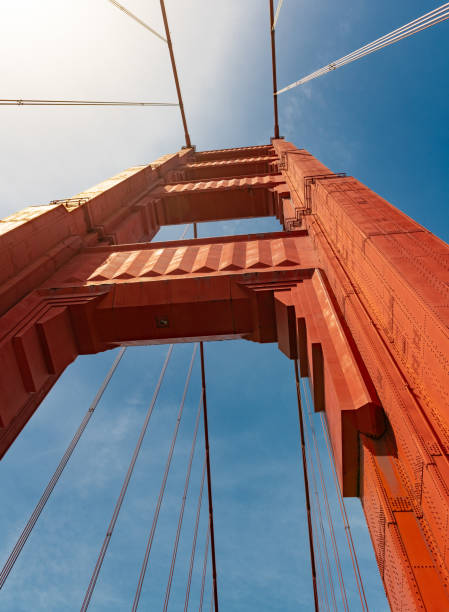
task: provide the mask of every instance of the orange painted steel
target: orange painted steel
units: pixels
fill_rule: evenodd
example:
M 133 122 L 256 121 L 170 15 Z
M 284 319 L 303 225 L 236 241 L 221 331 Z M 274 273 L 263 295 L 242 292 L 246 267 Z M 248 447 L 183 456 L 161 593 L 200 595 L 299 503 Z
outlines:
M 145 166 L 135 167 L 73 198 L 23 210 L 0 223 L 1 280 L 0 303 L 0 451 L 3 455 L 64 369 L 79 354 L 96 353 L 119 345 L 233 338 L 275 343 L 291 360 L 299 357 L 302 376 L 310 376 L 316 409 L 326 413 L 338 475 L 344 495 L 361 497 L 381 574 L 392 610 L 449 610 L 449 553 L 447 525 L 449 520 L 449 299 L 449 247 L 351 176 L 333 173 L 306 151 L 278 138 L 268 145 L 202 152 L 186 149 Z M 148 243 L 163 224 L 275 215 L 284 227 L 283 233 Z

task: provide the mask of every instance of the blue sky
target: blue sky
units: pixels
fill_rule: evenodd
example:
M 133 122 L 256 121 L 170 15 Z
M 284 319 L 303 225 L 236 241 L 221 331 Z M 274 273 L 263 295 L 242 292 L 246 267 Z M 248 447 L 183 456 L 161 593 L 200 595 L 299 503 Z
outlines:
M 312 599 L 309 571 L 292 364 L 273 346 L 239 342 L 207 343 L 206 350 L 220 599 L 223 610 L 310 610 Z M 280 96 L 280 130 L 287 139 L 311 151 L 332 169 L 355 176 L 445 240 L 449 239 L 448 203 L 448 120 L 449 26 L 447 22 Z M 167 348 L 139 347 L 128 351 L 0 597 L 0 608 L 10 611 L 78 610 Z M 176 99 L 164 45 L 103 0 L 47 0 L 37 3 L 28 0 L 5 9 L 0 27 L 2 98 Z M 67 109 L 1 108 L 0 216 L 27 206 L 69 196 L 132 165 L 147 163 L 182 146 L 182 127 L 176 109 Z M 192 140 L 200 150 L 268 143 L 273 128 L 267 3 L 263 0 L 166 1 Z M 115 356 L 111 353 L 79 358 L 62 377 L 0 465 L 3 496 L 0 511 L 0 564 L 6 557 Z M 277 27 L 278 84 L 285 85 L 441 4 L 414 0 L 341 2 L 285 0 Z M 92 610 L 121 610 L 130 608 L 192 346 L 177 346 L 92 602 Z M 161 608 L 199 390 L 198 362 L 186 406 L 154 548 L 154 558 L 142 596 L 142 607 Z M 347 500 L 356 538 L 371 610 L 388 610 L 358 500 Z M 202 460 L 198 443 L 172 595 L 172 609 L 177 611 L 185 582 L 185 558 L 189 551 Z M 200 236 L 278 229 L 274 220 L 200 226 Z M 162 32 L 158 1 L 126 0 L 127 6 Z M 204 547 L 206 507 L 202 508 L 198 560 Z M 347 571 L 352 610 L 358 610 L 355 587 Z M 191 602 L 198 602 L 200 570 L 197 566 Z M 180 235 L 180 227 L 160 232 L 163 239 Z

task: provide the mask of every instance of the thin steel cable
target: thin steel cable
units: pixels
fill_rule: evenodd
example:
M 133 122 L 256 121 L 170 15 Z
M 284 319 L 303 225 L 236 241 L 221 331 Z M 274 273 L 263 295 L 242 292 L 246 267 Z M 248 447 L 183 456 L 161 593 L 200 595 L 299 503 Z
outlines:
M 362 578 L 356 552 L 348 519 L 345 505 L 337 475 L 333 454 L 331 447 L 330 438 L 328 427 L 323 413 L 320 413 L 321 422 L 329 458 L 332 468 L 332 472 L 341 514 L 344 522 L 346 536 L 350 553 L 358 590 L 363 610 L 368 611 L 368 606 Z
M 137 610 L 141 594 L 150 554 L 158 520 L 160 510 L 162 503 L 173 454 L 175 446 L 180 423 L 183 412 L 186 397 L 190 381 L 198 345 L 199 344 L 195 343 L 193 350 L 184 388 L 171 443 L 169 452 L 161 485 L 157 503 L 153 518 L 152 524 L 141 569 L 132 608 L 133 612 Z
M 205 586 L 205 581 L 207 568 L 208 556 L 208 552 L 210 536 L 210 529 L 208 529 L 207 532 L 206 542 L 205 549 L 203 567 L 202 575 L 201 592 L 200 597 L 199 612 L 202 612 Z
M 86 428 L 113 375 L 123 356 L 127 347 L 122 347 L 119 351 L 88 410 L 66 450 L 61 460 L 44 491 L 8 558 L 0 574 L 0 589 L 3 587 L 5 582 L 43 510 L 66 465 Z
M 401 40 L 444 21 L 449 19 L 449 3 L 445 3 L 432 11 L 414 20 L 346 55 L 307 75 L 276 92 L 277 95 L 296 87 L 336 69 Z
M 313 531 L 312 527 L 311 510 L 308 474 L 306 450 L 305 443 L 305 431 L 300 388 L 298 368 L 298 363 L 296 359 L 294 361 L 294 367 L 296 387 L 299 424 L 300 428 L 300 432 L 301 450 L 304 484 L 306 508 L 308 528 L 311 568 L 313 587 L 315 612 L 319 612 L 319 607 L 317 586 Z
M 358 53 L 343 61 L 340 60 L 334 64 L 330 64 L 330 71 L 353 62 L 385 47 L 400 41 L 412 35 L 420 32 L 449 18 L 449 10 L 445 15 L 438 19 L 435 19 L 428 23 L 424 23 L 419 27 L 414 28 L 413 30 L 394 37 L 381 44 L 378 44 L 374 47 L 370 49 L 363 49 Z M 324 71 L 328 72 L 329 70 Z
M 178 240 L 183 240 L 185 237 L 187 233 L 189 228 L 190 228 L 191 224 L 187 224 L 185 227 L 183 232 Z
M 289 86 L 276 93 L 281 93 L 323 75 L 330 71 L 352 62 L 373 52 L 381 49 L 387 46 L 439 23 L 443 21 L 449 17 L 447 4 L 411 22 L 389 34 L 386 35 L 329 64 L 293 83 Z M 432 16 L 433 13 L 440 13 Z M 409 26 L 416 23 L 413 27 Z
M 184 130 L 186 146 L 188 149 L 192 146 L 188 130 L 183 101 L 178 76 L 172 42 L 168 22 L 164 0 L 160 0 L 160 4 L 169 51 L 172 68 L 178 99 L 179 106 Z
M 38 99 L 0 99 L 0 105 L 17 105 L 21 106 L 25 105 L 34 106 L 112 106 L 140 106 L 145 107 L 149 106 L 160 107 L 170 107 L 179 106 L 179 103 L 169 102 L 151 102 L 117 101 L 99 101 L 77 100 L 60 100 Z
M 310 471 L 312 478 L 312 483 L 316 501 L 315 505 L 318 516 L 318 522 L 316 518 L 315 520 L 317 537 L 317 541 L 319 541 L 319 532 L 321 532 L 321 537 L 323 545 L 323 549 L 327 574 L 328 578 L 328 583 L 334 610 L 338 610 L 336 601 L 334 584 L 332 574 L 330 563 L 329 553 L 327 545 L 327 540 L 324 528 L 321 506 L 318 491 L 317 481 L 315 473 L 315 463 L 314 463 L 312 450 L 306 423 L 305 430 L 306 449 L 309 457 L 309 463 L 311 467 Z M 324 580 L 324 574 L 323 576 L 323 582 Z
M 316 548 L 318 561 L 317 582 L 318 595 L 320 592 L 320 584 L 321 586 L 321 591 L 323 594 L 325 606 L 327 611 L 329 612 L 329 605 L 327 593 L 326 584 L 324 578 L 324 572 L 321 553 L 321 547 L 320 540 L 318 537 L 316 541 L 317 545 Z M 314 532 L 318 533 L 318 528 L 316 522 L 316 516 L 314 512 L 312 515 L 312 525 Z M 312 502 L 312 509 L 314 505 Z
M 353 57 L 371 49 L 378 50 L 376 49 L 381 48 L 389 41 L 396 42 L 407 36 L 420 31 L 428 26 L 436 24 L 445 19 L 445 16 L 449 3 L 446 4 L 422 16 L 371 42 L 339 59 L 336 63 L 345 62 Z
M 167 43 L 167 41 L 164 37 L 135 15 L 125 7 L 117 2 L 116 0 L 107 0 L 112 4 L 127 15 L 149 31 L 156 36 L 161 40 Z
M 274 21 L 273 14 L 273 0 L 269 0 L 270 28 L 271 49 L 272 61 L 272 71 L 273 93 L 273 100 L 274 122 L 274 138 L 277 139 L 279 138 L 279 130 L 278 107 L 278 101 L 276 93 L 277 91 L 277 84 L 276 61 L 276 54 L 275 31 L 271 25 Z
M 283 2 L 283 0 L 278 0 L 278 4 L 276 10 L 273 22 L 272 23 L 272 30 L 276 30 L 275 29 L 279 16 L 280 12 Z
M 302 380 L 303 394 L 306 401 L 306 412 L 310 429 L 312 434 L 312 439 L 318 468 L 328 524 L 334 556 L 343 604 L 346 612 L 349 612 L 349 608 L 346 589 L 342 569 L 338 548 L 336 540 L 334 526 L 327 493 L 327 489 L 322 468 L 321 459 L 318 447 L 315 429 L 313 423 L 310 403 L 306 388 L 303 379 Z
M 207 398 L 206 389 L 205 362 L 203 342 L 200 342 L 201 381 L 203 396 L 203 418 L 204 428 L 205 450 L 205 456 L 207 471 L 208 501 L 209 513 L 209 525 L 211 544 L 211 559 L 212 571 L 213 589 L 215 612 L 219 611 L 218 598 L 217 576 L 216 565 L 215 540 L 213 513 L 212 485 L 211 480 L 210 454 L 208 424 Z M 193 222 L 193 230 L 194 238 L 198 239 L 197 223 Z
M 395 42 L 407 36 L 420 31 L 428 26 L 434 25 L 445 19 L 445 15 L 449 6 L 449 2 L 410 22 L 383 36 L 344 56 L 337 61 L 340 62 L 344 61 L 362 52 L 375 48 L 382 48 L 383 44 L 391 40 Z
M 329 612 L 329 603 L 328 601 L 326 584 L 324 578 L 324 568 L 322 560 L 320 538 L 317 537 L 316 542 L 317 546 L 316 546 L 318 562 L 317 580 L 317 584 L 318 594 L 320 593 L 320 584 L 321 586 L 321 590 L 323 594 L 326 610 Z M 317 516 L 317 512 L 313 511 L 312 514 L 312 526 L 314 533 L 318 533 Z M 316 504 L 312 500 L 312 510 Z M 309 463 L 310 461 L 310 453 L 309 449 L 307 449 L 309 456 Z
M 205 449 L 207 472 L 208 501 L 209 511 L 209 526 L 211 545 L 211 557 L 212 573 L 214 597 L 215 612 L 218 612 L 218 600 L 217 577 L 216 567 L 215 542 L 213 512 L 212 486 L 211 481 L 210 453 L 208 427 L 207 402 L 204 351 L 203 342 L 200 342 L 201 375 L 203 396 L 203 414 L 205 445 Z
M 95 566 L 89 583 L 81 609 L 81 612 L 85 612 L 89 605 L 107 549 L 113 533 L 120 511 L 140 450 L 157 399 L 164 377 L 173 349 L 172 343 L 169 348 L 149 407 L 136 444 L 121 490 L 114 509 L 112 517 L 110 522 Z
M 435 25 L 448 18 L 448 13 L 447 4 L 421 17 L 389 34 L 384 36 L 345 56 L 331 63 L 293 83 L 289 86 L 276 93 L 281 93 L 309 81 L 337 68 L 352 62 L 373 52 L 385 47 L 413 34 Z M 432 17 L 428 16 L 441 11 L 445 13 L 440 15 L 437 14 Z M 411 28 L 410 25 L 415 23 L 417 24 Z
M 168 606 L 177 554 L 185 507 L 189 485 L 191 472 L 195 449 L 201 413 L 203 393 L 201 397 L 198 407 L 192 443 L 190 453 L 188 466 L 186 474 L 181 506 L 179 516 L 175 540 L 173 548 L 171 564 L 169 574 L 164 603 L 163 611 L 166 612 Z
M 184 608 L 184 612 L 187 612 L 189 603 L 191 584 L 197 540 L 198 530 L 203 496 L 203 492 L 205 479 L 206 469 L 206 460 L 204 459 L 203 465 L 202 476 L 199 495 L 198 500 L 196 517 L 192 547 L 189 568 L 188 580 L 187 582 L 185 603 Z

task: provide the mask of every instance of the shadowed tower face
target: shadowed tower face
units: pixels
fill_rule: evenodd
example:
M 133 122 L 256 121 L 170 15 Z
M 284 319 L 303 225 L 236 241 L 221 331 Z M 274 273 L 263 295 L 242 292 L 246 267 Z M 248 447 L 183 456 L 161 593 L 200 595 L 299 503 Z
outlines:
M 129 344 L 241 338 L 257 342 L 276 342 L 288 357 L 299 362 L 301 375 L 310 377 L 315 409 L 326 413 L 338 476 L 344 495 L 361 497 L 378 563 L 392 610 L 449 610 L 447 553 L 449 416 L 448 246 L 352 177 L 332 173 L 308 152 L 278 138 L 269 145 L 203 152 L 188 148 L 146 166 L 133 168 L 69 200 L 24 210 L 2 221 L 0 239 L 2 262 L 0 369 L 0 448 L 3 455 L 67 365 L 80 354 L 94 353 Z M 283 226 L 284 232 L 160 243 L 149 242 L 162 225 L 276 215 Z

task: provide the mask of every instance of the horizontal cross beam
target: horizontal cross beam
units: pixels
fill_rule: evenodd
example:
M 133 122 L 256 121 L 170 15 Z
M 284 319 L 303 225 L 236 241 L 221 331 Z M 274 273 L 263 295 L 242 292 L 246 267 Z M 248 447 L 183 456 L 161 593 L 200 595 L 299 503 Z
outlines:
M 358 475 L 358 431 L 377 436 L 383 430 L 382 410 L 361 374 L 337 313 L 330 309 L 330 298 L 322 283 L 312 243 L 306 231 L 258 235 L 86 248 L 58 270 L 51 278 L 3 317 L 3 336 L 0 343 L 0 426 L 0 452 L 4 453 L 63 370 L 80 354 L 96 353 L 122 345 L 242 338 L 259 342 L 277 342 L 287 356 L 294 359 L 302 349 L 310 362 L 315 392 L 323 397 L 323 403 L 338 400 L 338 415 L 331 424 L 333 438 L 340 441 L 337 458 L 344 491 L 356 491 Z M 346 370 L 339 367 L 333 358 L 316 363 L 315 351 L 322 343 L 327 355 L 345 355 Z M 319 320 L 324 309 L 329 313 L 324 324 Z M 342 330 L 337 339 L 332 336 L 333 329 Z

